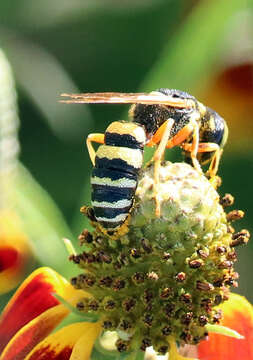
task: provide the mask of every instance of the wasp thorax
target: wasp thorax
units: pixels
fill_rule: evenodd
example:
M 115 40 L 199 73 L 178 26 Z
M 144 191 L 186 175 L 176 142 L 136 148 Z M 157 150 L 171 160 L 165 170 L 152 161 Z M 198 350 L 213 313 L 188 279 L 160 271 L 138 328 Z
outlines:
M 207 335 L 206 323 L 219 323 L 221 315 L 216 306 L 229 298 L 229 287 L 237 285 L 236 281 L 238 274 L 234 272 L 233 264 L 236 259 L 235 246 L 247 243 L 250 234 L 245 230 L 235 233 L 229 222 L 236 218 L 225 214 L 223 207 L 233 204 L 220 197 L 209 181 L 190 166 L 183 163 L 174 164 L 167 162 L 161 166 L 158 196 L 161 206 L 161 215 L 159 219 L 155 214 L 154 185 L 154 170 L 152 165 L 145 168 L 137 189 L 128 227 L 128 233 L 115 240 L 97 230 L 92 233 L 86 234 L 85 251 L 78 255 L 78 264 L 85 272 L 73 280 L 71 284 L 90 293 L 92 297 L 83 301 L 83 306 L 78 305 L 81 310 L 99 316 L 106 331 L 117 331 L 119 336 L 116 345 L 119 351 L 128 351 L 138 348 L 143 350 L 152 345 L 157 352 L 164 353 L 168 351 L 168 336 L 174 337 L 179 344 L 196 344 Z

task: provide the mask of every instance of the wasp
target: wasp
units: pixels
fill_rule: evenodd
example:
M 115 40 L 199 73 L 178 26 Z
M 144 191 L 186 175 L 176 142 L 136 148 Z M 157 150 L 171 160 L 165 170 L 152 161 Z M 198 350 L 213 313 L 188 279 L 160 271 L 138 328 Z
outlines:
M 110 124 L 104 134 L 97 133 L 89 134 L 86 142 L 90 158 L 94 166 L 91 177 L 92 193 L 92 203 L 95 219 L 107 233 L 117 231 L 126 221 L 130 214 L 137 185 L 139 172 L 143 163 L 143 147 L 157 146 L 153 157 L 154 165 L 154 190 L 156 205 L 156 216 L 160 217 L 160 205 L 157 194 L 159 183 L 159 168 L 166 148 L 181 147 L 186 161 L 191 163 L 196 170 L 202 173 L 201 165 L 209 163 L 208 178 L 214 178 L 217 172 L 224 145 L 227 139 L 228 131 L 225 120 L 213 110 L 199 102 L 191 95 L 183 91 L 172 89 L 161 88 L 150 93 L 119 93 L 115 92 L 101 93 L 61 94 L 71 99 L 62 101 L 66 103 L 117 103 L 132 104 L 129 111 L 131 122 L 123 121 L 117 121 Z M 101 144 L 96 152 L 93 147 L 92 141 Z

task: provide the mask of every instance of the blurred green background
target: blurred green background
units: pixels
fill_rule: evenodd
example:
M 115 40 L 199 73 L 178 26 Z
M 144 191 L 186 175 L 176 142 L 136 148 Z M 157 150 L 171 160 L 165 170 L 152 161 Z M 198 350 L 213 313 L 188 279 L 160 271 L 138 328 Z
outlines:
M 69 237 L 77 245 L 77 236 L 88 223 L 79 212 L 80 205 L 90 202 L 89 176 L 92 167 L 85 145 L 85 138 L 91 132 L 103 132 L 110 122 L 127 117 L 128 106 L 116 105 L 95 105 L 89 106 L 59 104 L 61 92 L 118 91 L 122 92 L 151 91 L 160 87 L 176 88 L 187 91 L 220 113 L 227 121 L 230 131 L 230 137 L 223 156 L 219 172 L 223 180 L 220 193 L 232 193 L 235 197 L 235 207 L 246 211 L 246 217 L 236 225 L 236 229 L 246 228 L 253 232 L 253 202 L 252 198 L 253 154 L 253 123 L 252 119 L 253 91 L 253 0 L 204 0 L 200 1 L 182 0 L 26 0 L 1 0 L 0 5 L 0 44 L 13 70 L 17 87 L 20 124 L 19 138 L 21 147 L 20 160 L 29 172 L 21 168 L 15 191 L 16 209 L 23 221 L 37 259 L 33 266 L 41 264 L 52 266 L 67 277 L 75 271 L 71 265 L 66 264 L 67 255 L 61 240 L 63 236 Z M 253 262 L 253 246 L 251 241 L 248 246 L 239 250 L 239 262 L 236 266 L 241 275 L 238 291 L 253 301 L 253 284 L 252 280 Z M 168 153 L 167 159 L 180 159 L 177 151 L 173 150 Z M 3 304 L 9 295 L 0 298 Z

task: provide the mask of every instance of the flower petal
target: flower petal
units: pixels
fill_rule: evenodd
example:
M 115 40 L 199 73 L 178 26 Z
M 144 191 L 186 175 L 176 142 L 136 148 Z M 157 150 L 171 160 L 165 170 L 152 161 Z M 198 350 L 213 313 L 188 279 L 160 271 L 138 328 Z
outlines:
M 76 291 L 65 279 L 53 270 L 49 268 L 40 268 L 33 272 L 23 283 L 16 292 L 15 294 L 7 305 L 2 314 L 0 320 L 0 353 L 16 332 L 33 319 L 35 318 L 48 309 L 59 304 L 59 302 L 53 295 L 54 292 L 65 298 L 71 297 Z
M 84 360 L 89 359 L 92 348 L 95 341 L 101 329 L 101 323 L 76 323 L 65 327 L 61 329 L 55 333 L 49 336 L 43 341 L 39 343 L 25 359 L 26 360 L 51 360 L 55 359 L 60 360 Z
M 0 211 L 0 294 L 5 293 L 9 291 L 16 286 L 22 279 L 24 277 L 26 268 L 28 263 L 31 259 L 31 250 L 26 236 L 22 230 L 19 221 L 18 217 L 13 213 L 6 210 Z
M 47 310 L 20 329 L 10 341 L 0 356 L 0 360 L 23 360 L 27 354 L 29 354 L 35 346 L 47 336 L 51 333 L 51 332 L 63 319 L 67 314 L 68 316 L 69 311 L 64 305 L 60 304 L 51 308 Z
M 186 357 L 185 356 L 193 353 L 195 356 L 195 353 L 196 352 L 192 351 L 187 354 L 187 351 L 184 355 L 184 356 L 179 353 L 182 352 L 182 349 L 179 349 L 177 348 L 175 340 L 171 337 L 168 338 L 170 346 L 169 355 L 169 360 L 197 360 L 197 359 Z
M 85 330 L 86 333 L 78 340 L 73 349 L 73 351 L 71 355 L 70 360 L 85 360 L 90 358 L 91 350 L 92 352 L 93 345 L 101 330 L 101 325 L 100 323 L 92 324 L 95 326 L 91 327 L 89 323 L 85 323 L 88 325 Z
M 202 341 L 198 347 L 198 355 L 200 360 L 239 360 L 237 359 L 246 360 L 253 360 L 253 307 L 245 298 L 235 294 L 231 294 L 229 300 L 219 307 L 223 310 L 224 318 L 221 323 L 221 325 L 229 327 L 244 336 L 244 339 L 237 339 L 222 335 L 213 333 L 209 334 L 208 340 Z

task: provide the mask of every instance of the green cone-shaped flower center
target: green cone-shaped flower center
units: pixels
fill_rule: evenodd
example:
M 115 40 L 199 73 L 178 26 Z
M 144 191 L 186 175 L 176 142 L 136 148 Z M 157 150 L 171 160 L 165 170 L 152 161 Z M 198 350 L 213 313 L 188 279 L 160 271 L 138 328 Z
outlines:
M 220 201 L 219 195 L 207 179 L 185 163 L 172 164 L 168 162 L 161 167 L 160 182 L 157 195 L 161 205 L 161 215 L 158 219 L 155 214 L 154 183 L 153 165 L 144 170 L 137 189 L 135 203 L 131 213 L 127 233 L 115 240 L 97 230 L 91 234 L 85 230 L 79 237 L 86 246 L 86 251 L 72 258 L 85 272 L 71 280 L 76 287 L 89 292 L 93 297 L 78 304 L 79 309 L 86 312 L 95 313 L 102 319 L 104 330 L 118 331 L 119 339 L 116 345 L 119 351 L 145 348 L 152 345 L 158 352 L 165 353 L 168 349 L 168 336 L 172 336 L 181 344 L 196 344 L 207 335 L 205 328 L 206 323 L 218 323 L 222 315 L 216 306 L 228 298 L 228 288 L 235 283 L 237 275 L 233 269 L 233 262 L 237 259 L 232 243 L 232 231 Z

